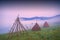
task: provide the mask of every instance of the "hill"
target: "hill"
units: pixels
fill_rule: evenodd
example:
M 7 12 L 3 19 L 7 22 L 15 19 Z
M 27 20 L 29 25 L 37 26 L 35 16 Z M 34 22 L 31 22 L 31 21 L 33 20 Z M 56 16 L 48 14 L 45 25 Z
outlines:
M 42 28 L 42 30 L 40 31 L 35 31 L 29 30 L 23 33 L 20 33 L 20 36 L 18 37 L 15 35 L 12 37 L 13 38 L 9 40 L 17 40 L 17 38 L 19 38 L 19 40 L 60 40 L 60 27 L 58 26 L 55 27 L 46 28 Z M 8 34 L 4 34 L 0 35 L 0 40 L 7 40 L 8 36 Z
M 59 18 L 60 16 L 60 15 L 55 15 L 57 16 L 47 17 L 37 17 L 39 16 L 27 18 L 26 17 L 22 17 L 19 19 L 27 21 L 30 20 L 37 20 L 35 19 L 40 20 L 48 20 L 56 18 Z

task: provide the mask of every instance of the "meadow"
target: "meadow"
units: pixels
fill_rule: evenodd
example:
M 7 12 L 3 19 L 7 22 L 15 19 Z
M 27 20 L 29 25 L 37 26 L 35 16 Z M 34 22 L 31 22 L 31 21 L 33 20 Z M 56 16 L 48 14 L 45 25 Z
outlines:
M 0 40 L 60 40 L 60 26 L 56 26 L 54 27 L 44 28 L 40 28 L 42 29 L 38 31 L 34 31 L 30 30 L 26 31 L 23 33 L 19 33 L 18 37 L 17 35 L 15 35 L 16 33 L 11 37 L 13 38 L 8 39 L 8 35 L 10 34 L 5 33 L 7 34 L 0 34 Z M 12 34 L 11 33 L 11 35 L 12 35 Z

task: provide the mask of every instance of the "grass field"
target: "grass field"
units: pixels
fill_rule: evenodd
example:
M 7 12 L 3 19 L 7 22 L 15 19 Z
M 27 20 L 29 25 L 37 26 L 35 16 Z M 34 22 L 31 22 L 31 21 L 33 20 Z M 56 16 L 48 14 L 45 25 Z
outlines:
M 19 37 L 18 37 L 14 34 L 15 35 L 11 38 L 9 40 L 60 40 L 60 27 L 52 27 L 54 28 L 51 27 L 49 28 L 42 28 L 41 30 L 37 31 L 30 31 L 32 30 L 28 31 L 24 32 L 25 33 L 20 33 Z M 4 34 L 0 35 L 0 40 L 8 40 L 8 39 L 8 34 Z

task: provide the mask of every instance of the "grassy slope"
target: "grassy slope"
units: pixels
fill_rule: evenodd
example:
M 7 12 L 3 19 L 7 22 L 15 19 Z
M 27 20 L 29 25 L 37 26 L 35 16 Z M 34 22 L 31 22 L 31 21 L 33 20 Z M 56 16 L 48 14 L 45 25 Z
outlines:
M 56 27 L 54 28 L 42 28 L 42 30 L 40 31 L 30 31 L 22 33 L 21 33 L 19 37 L 17 37 L 15 34 L 14 37 L 11 39 L 9 40 L 18 40 L 17 38 L 19 38 L 19 40 L 55 40 L 60 40 L 60 27 Z M 4 35 L 0 35 L 0 40 L 7 40 L 8 35 L 7 37 L 7 35 L 9 34 L 2 34 Z

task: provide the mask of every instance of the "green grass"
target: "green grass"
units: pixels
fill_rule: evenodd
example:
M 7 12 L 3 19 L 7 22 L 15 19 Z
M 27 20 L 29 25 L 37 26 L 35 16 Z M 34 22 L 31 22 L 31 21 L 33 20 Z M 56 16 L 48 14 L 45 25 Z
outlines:
M 29 31 L 22 33 L 19 34 L 19 37 L 18 37 L 14 34 L 15 35 L 11 38 L 9 39 L 12 40 L 60 40 L 60 27 L 53 27 L 55 28 L 49 27 L 51 28 L 43 28 L 39 31 Z M 7 37 L 8 39 L 8 34 L 3 34 L 1 35 L 0 36 L 0 40 L 8 40 Z

